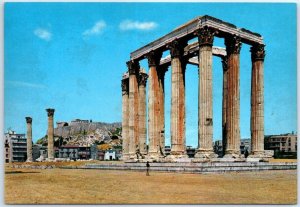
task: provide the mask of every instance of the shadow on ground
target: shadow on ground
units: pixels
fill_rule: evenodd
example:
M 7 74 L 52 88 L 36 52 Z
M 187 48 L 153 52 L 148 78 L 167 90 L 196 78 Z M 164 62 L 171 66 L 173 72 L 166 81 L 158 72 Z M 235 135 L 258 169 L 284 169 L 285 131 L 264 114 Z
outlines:
M 10 172 L 5 172 L 5 174 L 13 174 L 24 173 L 22 174 L 31 173 L 41 173 L 39 172 L 29 172 L 15 171 L 8 171 Z

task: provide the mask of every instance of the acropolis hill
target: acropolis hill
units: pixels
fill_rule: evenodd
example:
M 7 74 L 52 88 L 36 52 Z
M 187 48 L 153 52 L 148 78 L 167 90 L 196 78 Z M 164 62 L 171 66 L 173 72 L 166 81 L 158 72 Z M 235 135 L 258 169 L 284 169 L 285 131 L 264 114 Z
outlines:
M 96 143 L 100 143 L 101 141 L 105 142 L 109 142 L 112 137 L 121 140 L 121 123 L 119 122 L 112 123 L 98 122 L 94 122 L 91 120 L 86 120 L 76 119 L 69 122 L 56 122 L 57 126 L 54 130 L 54 143 L 58 142 L 59 138 L 63 139 L 60 142 L 63 144 L 74 144 L 87 146 Z M 47 137 L 43 137 L 37 141 L 38 144 L 42 144 L 46 145 L 47 141 Z

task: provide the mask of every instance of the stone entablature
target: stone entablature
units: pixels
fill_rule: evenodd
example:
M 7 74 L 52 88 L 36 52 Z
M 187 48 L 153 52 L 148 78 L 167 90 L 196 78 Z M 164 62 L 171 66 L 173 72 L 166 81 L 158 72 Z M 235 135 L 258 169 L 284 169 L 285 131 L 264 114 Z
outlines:
M 217 37 L 224 38 L 229 35 L 235 35 L 240 37 L 242 42 L 248 44 L 252 45 L 257 44 L 263 44 L 263 38 L 258 34 L 250 31 L 243 28 L 238 28 L 234 25 L 223 21 L 213 17 L 207 15 L 201 16 L 196 18 L 185 24 L 179 27 L 173 31 L 162 37 L 133 52 L 130 54 L 131 60 L 139 60 L 143 59 L 145 55 L 151 51 L 160 50 L 165 50 L 168 44 L 176 39 L 187 39 L 185 38 L 191 39 L 196 36 L 195 32 L 200 29 L 206 27 L 214 29 L 218 32 L 214 35 Z

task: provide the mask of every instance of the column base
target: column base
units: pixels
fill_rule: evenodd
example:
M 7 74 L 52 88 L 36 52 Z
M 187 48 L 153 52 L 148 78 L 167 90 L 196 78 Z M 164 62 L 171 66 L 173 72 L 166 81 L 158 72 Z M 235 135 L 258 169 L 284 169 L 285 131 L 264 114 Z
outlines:
M 244 155 L 240 154 L 240 152 L 235 150 L 228 150 L 224 153 L 226 154 L 220 159 L 223 161 L 230 161 L 228 162 L 235 161 L 245 161 L 245 159 Z
M 263 151 L 257 151 L 251 152 L 249 156 L 247 158 L 250 162 L 253 159 L 259 159 L 259 161 L 269 161 L 272 157 L 273 159 L 274 153 L 274 151 L 272 150 L 265 150 Z
M 214 151 L 210 149 L 208 150 L 202 149 L 198 149 L 195 155 L 195 158 L 199 159 L 210 160 L 218 157 L 219 156 L 215 153 L 214 152 Z
M 26 162 L 33 162 L 32 158 L 28 159 L 27 158 Z
M 46 158 L 45 161 L 52 162 L 54 161 L 54 158 Z
M 121 159 L 122 161 L 129 160 L 129 155 L 128 154 L 124 154 Z

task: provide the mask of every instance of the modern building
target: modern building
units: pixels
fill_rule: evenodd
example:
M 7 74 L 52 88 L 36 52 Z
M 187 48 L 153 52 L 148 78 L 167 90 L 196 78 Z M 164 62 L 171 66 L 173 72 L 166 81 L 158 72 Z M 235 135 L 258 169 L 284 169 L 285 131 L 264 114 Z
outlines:
M 58 159 L 59 158 L 68 158 L 72 160 L 75 160 L 79 158 L 79 153 L 78 155 L 79 147 L 78 145 L 64 145 L 66 146 L 61 146 L 59 149 Z
M 104 160 L 116 160 L 116 150 L 110 150 L 112 149 L 106 151 L 104 156 Z
M 251 139 L 249 138 L 244 138 L 246 139 L 241 139 L 240 150 L 241 154 L 245 154 L 245 153 L 247 150 L 249 154 L 251 151 Z
M 26 134 L 20 134 L 14 133 L 16 132 L 11 130 L 6 133 L 5 134 L 5 161 L 8 162 L 25 162 L 27 158 L 27 141 L 25 135 Z
M 265 145 L 265 150 L 271 150 L 283 152 L 297 152 L 297 135 L 293 132 L 291 133 L 284 134 L 278 135 L 267 135 L 266 134 L 264 142 L 265 140 L 264 147 Z
M 169 146 L 165 146 L 165 152 L 164 150 L 165 156 L 166 156 L 170 155 L 171 149 L 171 147 Z
M 241 144 L 240 142 L 240 152 L 241 154 L 245 154 L 246 150 L 247 150 L 249 154 L 251 151 L 251 140 L 252 139 L 246 138 L 240 140 Z M 214 144 L 213 148 L 215 153 L 218 154 L 219 157 L 222 157 L 223 155 L 223 145 L 222 140 L 218 140 L 214 142 Z

